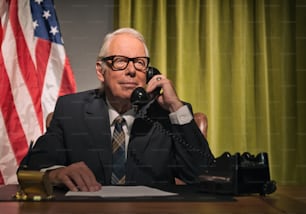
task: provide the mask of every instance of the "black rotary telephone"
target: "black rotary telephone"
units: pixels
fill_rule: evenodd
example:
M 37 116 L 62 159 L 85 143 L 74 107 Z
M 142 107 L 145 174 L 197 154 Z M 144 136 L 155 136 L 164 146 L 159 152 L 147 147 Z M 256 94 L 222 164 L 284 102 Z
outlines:
M 131 97 L 130 99 L 133 106 L 143 107 L 141 106 L 143 106 L 154 99 L 156 99 L 160 94 L 161 89 L 160 87 L 156 88 L 153 92 L 149 93 L 146 92 L 144 88 L 140 87 L 138 87 L 132 92 Z M 159 70 L 157 68 L 153 67 L 148 67 L 148 69 L 146 73 L 146 83 L 147 83 L 156 75 L 161 74 Z

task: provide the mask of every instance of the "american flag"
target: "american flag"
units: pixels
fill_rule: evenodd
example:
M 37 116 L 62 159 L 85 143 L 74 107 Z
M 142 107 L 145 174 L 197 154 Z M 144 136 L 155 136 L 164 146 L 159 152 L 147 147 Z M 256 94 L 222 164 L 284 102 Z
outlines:
M 1 109 L 0 114 L 0 184 L 12 184 L 17 183 L 16 171 L 19 164 L 22 159 L 27 152 L 30 141 L 35 140 L 45 131 L 45 119 L 48 113 L 53 111 L 56 100 L 58 96 L 76 91 L 76 85 L 72 71 L 67 57 L 65 52 L 61 35 L 54 7 L 53 0 L 0 0 L 0 14 L 1 18 L 0 39 L 0 105 Z

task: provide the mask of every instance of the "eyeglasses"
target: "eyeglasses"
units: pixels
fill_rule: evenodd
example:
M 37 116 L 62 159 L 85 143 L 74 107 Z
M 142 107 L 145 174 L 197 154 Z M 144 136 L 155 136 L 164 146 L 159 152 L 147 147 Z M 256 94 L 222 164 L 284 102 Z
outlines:
M 131 58 L 124 56 L 116 55 L 112 55 L 114 56 L 110 56 L 102 58 L 101 60 L 107 63 L 110 68 L 115 71 L 123 70 L 126 69 L 130 61 L 132 61 L 135 69 L 141 71 L 145 71 L 148 67 L 150 59 L 149 57 L 139 57 Z

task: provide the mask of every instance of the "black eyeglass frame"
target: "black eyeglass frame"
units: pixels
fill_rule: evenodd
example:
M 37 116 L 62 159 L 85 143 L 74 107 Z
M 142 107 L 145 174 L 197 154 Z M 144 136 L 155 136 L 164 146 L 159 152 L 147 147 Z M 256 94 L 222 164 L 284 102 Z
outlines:
M 130 61 L 134 62 L 133 63 L 134 68 L 139 71 L 146 71 L 149 66 L 150 60 L 150 58 L 146 56 L 136 57 L 132 58 L 120 55 L 111 55 L 113 56 L 104 57 L 100 59 L 100 60 L 104 62 L 114 71 L 118 71 L 126 69 Z M 114 67 L 114 58 L 116 57 L 120 57 L 124 58 L 128 60 L 126 66 L 123 68 L 118 69 Z M 144 70 L 139 70 L 141 69 L 136 68 L 135 64 L 135 60 L 140 58 L 145 58 L 147 60 L 147 64 Z M 110 59 L 111 63 L 108 62 Z

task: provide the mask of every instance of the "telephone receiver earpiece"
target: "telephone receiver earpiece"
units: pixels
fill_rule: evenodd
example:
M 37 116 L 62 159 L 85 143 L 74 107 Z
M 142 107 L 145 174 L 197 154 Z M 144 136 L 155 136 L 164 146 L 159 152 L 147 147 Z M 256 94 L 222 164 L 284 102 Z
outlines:
M 160 93 L 161 88 L 157 88 L 152 92 L 148 94 L 149 93 L 146 93 L 145 89 L 141 87 L 138 87 L 132 92 L 130 100 L 133 106 L 134 105 L 141 107 L 157 97 Z M 153 67 L 148 67 L 148 69 L 146 73 L 146 83 L 147 83 L 156 75 L 161 74 L 159 70 L 157 68 Z
M 154 76 L 160 74 L 161 74 L 159 70 L 157 68 L 153 67 L 149 66 L 151 67 L 148 67 L 146 74 L 146 81 L 147 85 L 148 83 L 153 77 Z

